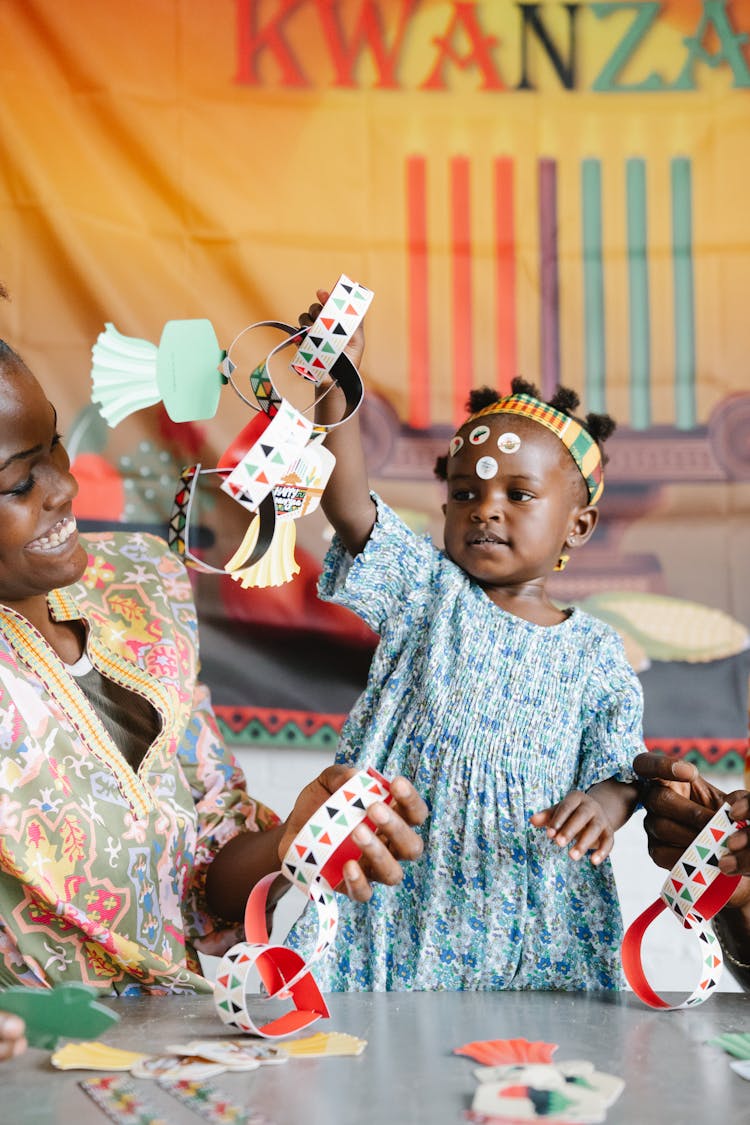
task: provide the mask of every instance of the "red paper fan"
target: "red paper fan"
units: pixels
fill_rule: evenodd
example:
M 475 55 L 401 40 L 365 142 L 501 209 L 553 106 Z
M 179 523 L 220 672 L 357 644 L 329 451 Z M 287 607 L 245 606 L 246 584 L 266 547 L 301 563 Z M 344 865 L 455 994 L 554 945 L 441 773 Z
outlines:
M 454 1049 L 454 1054 L 466 1056 L 486 1066 L 501 1065 L 520 1063 L 550 1063 L 557 1044 L 539 1041 L 531 1042 L 524 1038 L 473 1042 Z

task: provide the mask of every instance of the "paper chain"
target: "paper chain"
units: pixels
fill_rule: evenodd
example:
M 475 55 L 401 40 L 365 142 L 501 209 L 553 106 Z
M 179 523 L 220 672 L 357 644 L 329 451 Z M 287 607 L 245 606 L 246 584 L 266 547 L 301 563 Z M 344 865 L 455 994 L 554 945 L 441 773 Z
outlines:
M 364 391 L 359 373 L 343 351 L 364 317 L 374 294 L 342 274 L 312 327 L 295 327 L 280 321 L 262 321 L 241 330 L 225 353 L 219 346 L 214 329 L 208 320 L 168 321 L 158 347 L 149 342 L 123 336 L 109 323 L 92 349 L 92 398 L 111 427 L 135 411 L 161 401 L 172 420 L 180 422 L 211 418 L 216 413 L 222 387 L 229 383 L 240 399 L 259 415 L 224 452 L 216 470 L 194 465 L 184 470 L 177 490 L 168 532 L 169 546 L 190 565 L 207 573 L 228 573 L 243 585 L 276 585 L 289 580 L 300 569 L 294 560 L 295 520 L 315 509 L 336 462 L 331 453 L 313 445 L 331 430 L 350 419 L 362 403 Z M 202 476 L 213 472 L 222 474 L 221 489 L 255 517 L 233 557 L 221 569 L 206 563 L 190 549 L 190 521 L 195 491 Z M 344 393 L 345 410 L 338 422 L 315 424 L 282 397 L 271 374 L 271 362 L 282 350 L 297 344 L 290 368 L 317 385 L 328 372 Z M 247 332 L 265 326 L 281 331 L 285 336 L 249 376 L 254 402 L 238 386 L 232 349 Z
M 338 789 L 310 819 L 295 838 L 282 862 L 282 874 L 314 903 L 318 913 L 318 938 L 314 952 L 307 962 L 299 953 L 284 946 L 269 944 L 266 922 L 266 903 L 269 890 L 279 873 L 273 873 L 257 884 L 249 897 L 245 915 L 245 941 L 233 946 L 218 964 L 214 988 L 214 1000 L 219 1017 L 227 1025 L 268 1038 L 280 1038 L 300 1030 L 330 1014 L 309 968 L 326 953 L 335 939 L 338 925 L 338 910 L 334 889 L 341 881 L 344 864 L 361 853 L 351 837 L 353 830 L 364 821 L 372 828 L 366 812 L 375 801 L 390 803 L 392 799 L 387 782 L 376 770 L 359 771 Z M 253 968 L 258 973 L 270 998 L 291 998 L 295 1009 L 260 1027 L 253 1020 L 247 1007 L 247 985 Z
M 719 859 L 728 852 L 726 841 L 729 836 L 745 826 L 745 822 L 730 820 L 728 813 L 729 805 L 725 803 L 679 859 L 661 888 L 660 897 L 633 922 L 625 933 L 622 946 L 623 968 L 628 982 L 640 999 L 651 1007 L 672 1010 L 694 1006 L 705 1001 L 717 986 L 723 970 L 723 958 L 720 944 L 707 922 L 726 904 L 740 880 L 740 876 L 725 876 L 718 868 Z M 655 918 L 668 907 L 686 929 L 692 930 L 701 944 L 702 969 L 699 983 L 689 997 L 679 1005 L 670 1005 L 652 989 L 646 978 L 641 959 L 641 945 L 646 931 Z

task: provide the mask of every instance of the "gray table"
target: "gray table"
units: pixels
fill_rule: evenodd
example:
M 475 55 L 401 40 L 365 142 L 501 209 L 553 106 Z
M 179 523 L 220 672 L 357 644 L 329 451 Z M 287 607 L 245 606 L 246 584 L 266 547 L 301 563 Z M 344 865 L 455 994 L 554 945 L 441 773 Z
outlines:
M 210 1081 L 236 1103 L 253 1107 L 276 1125 L 395 1125 L 417 1122 L 458 1125 L 470 1103 L 475 1084 L 472 1061 L 452 1055 L 452 1048 L 473 1040 L 519 1037 L 559 1043 L 556 1059 L 584 1058 L 626 1080 L 625 1090 L 608 1115 L 607 1122 L 640 1125 L 716 1121 L 721 1113 L 722 1125 L 750 1123 L 750 1085 L 729 1069 L 727 1054 L 705 1041 L 725 1031 L 750 1030 L 750 995 L 717 994 L 695 1010 L 671 1012 L 651 1012 L 630 994 L 520 993 L 484 993 L 348 994 L 330 996 L 331 1018 L 310 1029 L 345 1031 L 369 1040 L 365 1052 L 357 1058 L 298 1060 L 244 1074 L 223 1074 Z M 44 1052 L 32 1050 L 17 1063 L 0 1065 L 0 1122 L 27 1125 L 67 1122 L 76 1125 L 103 1125 L 108 1120 L 76 1084 L 92 1072 L 55 1072 Z M 214 1014 L 211 997 L 192 998 L 135 998 L 110 1001 L 122 1018 L 102 1039 L 115 1046 L 157 1053 L 161 1044 L 198 1037 L 223 1037 L 226 1033 Z M 200 1118 L 145 1079 L 134 1083 L 169 1123 L 198 1123 Z

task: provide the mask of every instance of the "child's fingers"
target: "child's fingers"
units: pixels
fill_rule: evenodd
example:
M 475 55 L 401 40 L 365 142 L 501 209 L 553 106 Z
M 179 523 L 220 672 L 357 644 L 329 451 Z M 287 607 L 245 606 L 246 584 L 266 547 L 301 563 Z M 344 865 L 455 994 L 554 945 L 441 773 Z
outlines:
M 549 810 L 550 814 L 547 825 L 547 836 L 553 838 L 561 846 L 565 846 L 586 823 L 586 817 L 581 817 L 579 811 L 585 796 L 581 791 L 573 791 L 565 796 L 556 806 Z
M 570 850 L 570 857 L 577 861 L 592 850 L 591 861 L 598 865 L 609 853 L 613 844 L 614 836 L 610 828 L 604 824 L 602 818 L 593 817 L 583 830 L 578 833 Z
M 555 811 L 557 806 L 554 806 L 535 813 L 530 817 L 530 823 L 536 827 L 543 827 L 549 823 Z

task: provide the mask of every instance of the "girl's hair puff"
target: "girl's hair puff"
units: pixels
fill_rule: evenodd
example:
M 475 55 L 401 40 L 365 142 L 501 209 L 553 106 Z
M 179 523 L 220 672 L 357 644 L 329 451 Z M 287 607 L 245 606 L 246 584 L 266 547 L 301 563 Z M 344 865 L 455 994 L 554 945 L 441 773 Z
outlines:
M 577 417 L 575 413 L 580 403 L 579 395 L 571 388 L 559 386 L 546 404 L 576 420 L 587 432 L 597 445 L 601 453 L 603 466 L 607 464 L 608 457 L 603 448 L 603 444 L 612 434 L 616 427 L 616 421 L 608 414 L 589 413 L 583 418 Z M 470 392 L 466 407 L 469 417 L 499 401 L 504 397 L 494 389 L 484 385 Z M 542 401 L 538 387 L 519 376 L 511 381 L 511 394 L 524 394 Z M 438 479 L 446 482 L 448 459 L 444 454 L 436 459 L 434 473 Z

